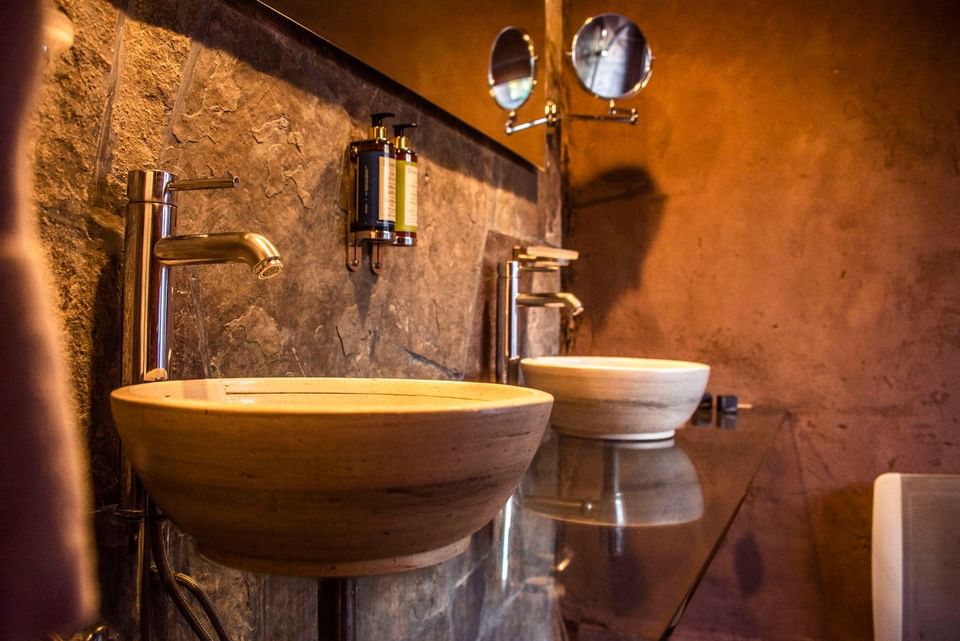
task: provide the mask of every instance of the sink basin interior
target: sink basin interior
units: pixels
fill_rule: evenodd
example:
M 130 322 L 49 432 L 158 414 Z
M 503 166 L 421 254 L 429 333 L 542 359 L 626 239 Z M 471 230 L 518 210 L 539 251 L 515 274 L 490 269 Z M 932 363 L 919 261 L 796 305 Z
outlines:
M 168 407 L 188 408 L 199 402 L 206 409 L 217 407 L 229 411 L 231 405 L 288 411 L 346 413 L 360 411 L 387 414 L 412 408 L 441 411 L 474 409 L 484 407 L 492 403 L 499 407 L 524 402 L 527 398 L 513 390 L 485 384 L 450 381 L 415 381 L 402 379 L 263 378 L 259 379 L 207 379 L 166 381 L 160 384 L 144 384 L 124 388 L 123 398 L 136 399 L 144 403 L 159 403 Z
M 615 373 L 620 372 L 643 372 L 669 375 L 670 372 L 685 372 L 709 369 L 707 365 L 694 362 L 662 359 L 642 358 L 593 356 L 557 356 L 553 357 L 538 357 L 523 359 L 524 366 L 532 367 L 540 366 L 572 370 L 583 370 L 596 373 L 603 372 Z
M 490 520 L 519 482 L 538 446 L 553 402 L 548 394 L 523 388 L 482 383 L 380 379 L 280 378 L 276 379 L 219 379 L 155 382 L 121 388 L 112 394 L 113 411 L 129 458 L 154 500 L 181 529 L 192 535 L 202 554 L 227 565 L 266 573 L 326 576 L 348 576 L 401 571 L 443 561 L 463 550 L 472 534 Z

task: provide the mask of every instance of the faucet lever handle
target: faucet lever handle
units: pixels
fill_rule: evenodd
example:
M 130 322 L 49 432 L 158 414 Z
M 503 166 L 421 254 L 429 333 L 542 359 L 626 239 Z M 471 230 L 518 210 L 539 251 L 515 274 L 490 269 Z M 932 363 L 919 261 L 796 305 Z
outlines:
M 179 191 L 207 189 L 235 188 L 239 186 L 239 179 L 232 176 L 220 178 L 178 179 L 175 174 L 157 169 L 132 170 L 128 173 L 127 194 L 129 203 L 152 203 L 162 205 L 176 205 L 175 192 Z
M 522 263 L 527 271 L 553 271 L 561 267 L 568 266 L 570 262 L 578 259 L 579 251 L 543 246 L 517 246 L 513 247 L 513 259 Z
M 167 184 L 167 191 L 173 191 L 204 190 L 213 189 L 236 188 L 239 186 L 239 178 L 235 176 L 217 178 L 177 179 Z

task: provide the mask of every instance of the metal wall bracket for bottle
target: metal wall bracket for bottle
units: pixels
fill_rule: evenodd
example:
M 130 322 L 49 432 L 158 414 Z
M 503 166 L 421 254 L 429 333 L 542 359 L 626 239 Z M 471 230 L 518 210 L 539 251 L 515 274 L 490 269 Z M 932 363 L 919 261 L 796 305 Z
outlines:
M 378 276 L 382 272 L 383 260 L 382 246 L 391 244 L 393 239 L 387 240 L 374 237 L 373 232 L 351 232 L 348 225 L 346 247 L 347 260 L 346 265 L 349 271 L 354 272 L 359 271 L 365 254 L 368 258 L 370 271 Z

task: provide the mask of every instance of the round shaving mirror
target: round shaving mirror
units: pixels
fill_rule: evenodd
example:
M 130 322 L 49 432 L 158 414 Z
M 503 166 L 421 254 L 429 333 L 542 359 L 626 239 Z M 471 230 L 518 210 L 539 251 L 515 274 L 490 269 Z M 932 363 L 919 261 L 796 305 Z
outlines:
M 488 76 L 491 95 L 500 107 L 509 111 L 514 111 L 524 104 L 531 95 L 535 82 L 536 58 L 531 38 L 523 29 L 513 26 L 502 29 L 495 39 L 491 49 Z
M 571 53 L 573 65 L 580 82 L 584 88 L 598 98 L 613 100 L 627 98 L 636 94 L 649 82 L 652 70 L 653 55 L 644 35 L 631 20 L 620 14 L 608 13 L 590 17 L 574 36 Z

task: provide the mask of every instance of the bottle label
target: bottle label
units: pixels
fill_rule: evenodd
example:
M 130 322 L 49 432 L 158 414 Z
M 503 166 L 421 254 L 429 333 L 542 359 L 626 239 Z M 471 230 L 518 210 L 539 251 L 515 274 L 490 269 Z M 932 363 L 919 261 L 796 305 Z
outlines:
M 360 231 L 386 228 L 391 229 L 396 215 L 396 178 L 395 159 L 386 157 L 382 151 L 363 151 L 358 154 L 356 188 L 356 219 L 351 225 L 351 230 Z
M 380 156 L 380 171 L 381 181 L 380 206 L 378 216 L 381 221 L 396 222 L 396 204 L 397 200 L 396 187 L 396 159 Z
M 408 161 L 398 161 L 397 203 L 397 231 L 412 232 L 417 232 L 418 214 L 418 167 L 416 163 Z

